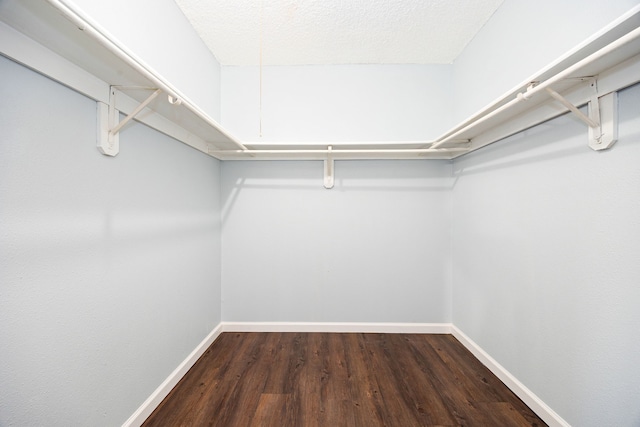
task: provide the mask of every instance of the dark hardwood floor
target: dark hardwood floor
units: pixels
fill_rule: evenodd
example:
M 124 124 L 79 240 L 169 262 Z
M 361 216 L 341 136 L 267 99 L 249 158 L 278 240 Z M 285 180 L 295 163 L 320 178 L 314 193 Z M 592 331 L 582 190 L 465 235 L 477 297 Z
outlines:
M 223 333 L 212 345 L 142 426 L 146 427 L 159 426 L 249 426 L 272 427 L 341 426 L 357 427 L 394 426 L 402 427 L 423 426 L 546 426 L 538 417 L 451 335 L 332 333 Z

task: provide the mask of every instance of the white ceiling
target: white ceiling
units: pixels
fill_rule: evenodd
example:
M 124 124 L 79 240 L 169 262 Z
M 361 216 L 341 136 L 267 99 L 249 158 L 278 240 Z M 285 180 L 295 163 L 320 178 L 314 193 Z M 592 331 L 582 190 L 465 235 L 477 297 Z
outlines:
M 346 64 L 451 64 L 504 0 L 175 0 L 209 48 L 223 65 L 256 65 L 260 63 L 261 49 L 263 65 Z

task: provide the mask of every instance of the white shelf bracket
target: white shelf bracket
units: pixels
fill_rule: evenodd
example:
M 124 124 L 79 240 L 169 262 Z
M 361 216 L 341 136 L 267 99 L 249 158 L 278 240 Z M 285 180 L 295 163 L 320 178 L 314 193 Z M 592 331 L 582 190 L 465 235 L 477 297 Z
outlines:
M 120 112 L 116 108 L 116 104 L 117 88 L 113 86 L 110 88 L 109 101 L 109 106 L 101 102 L 97 102 L 98 114 L 98 138 L 97 145 L 98 149 L 103 155 L 114 156 L 119 153 L 119 132 L 128 122 L 134 118 L 152 101 L 161 93 L 161 89 L 157 89 L 125 118 L 119 122 L 119 116 Z
M 331 154 L 332 150 L 332 146 L 328 146 L 328 152 L 327 157 L 324 161 L 324 186 L 326 189 L 330 189 L 334 187 L 334 160 Z
M 589 102 L 589 115 L 598 118 L 600 125 L 598 128 L 589 128 L 589 147 L 597 151 L 608 149 L 614 145 L 618 138 L 618 103 L 617 92 L 612 92 L 601 97 L 596 96 Z
M 572 112 L 588 126 L 589 142 L 589 147 L 597 151 L 610 148 L 617 140 L 618 125 L 617 110 L 617 92 L 610 93 L 601 97 L 598 96 L 597 85 L 596 79 L 591 79 L 592 94 L 588 106 L 588 116 L 583 113 L 574 105 L 564 97 L 549 87 L 545 89 L 548 93 Z
M 115 109 L 115 98 L 116 88 L 110 88 L 109 101 L 108 105 L 99 101 L 97 103 L 97 125 L 98 129 L 97 142 L 97 149 L 103 154 L 109 156 L 116 156 L 119 152 L 119 133 L 112 134 L 110 130 L 114 128 L 119 123 L 119 111 Z

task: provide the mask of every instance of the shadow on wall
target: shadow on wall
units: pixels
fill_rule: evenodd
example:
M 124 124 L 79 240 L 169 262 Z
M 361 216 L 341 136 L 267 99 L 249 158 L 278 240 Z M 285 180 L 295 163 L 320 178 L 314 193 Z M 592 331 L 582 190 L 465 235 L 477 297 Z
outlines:
M 588 129 L 573 113 L 567 113 L 506 138 L 482 149 L 456 159 L 453 165 L 453 175 L 457 177 L 484 173 L 523 166 L 528 164 L 541 163 L 562 158 L 576 158 L 580 156 L 606 156 L 620 148 L 617 143 L 609 150 L 595 151 L 588 147 Z M 624 135 L 625 143 L 640 142 L 638 130 Z M 633 90 L 638 84 L 618 92 L 623 96 L 625 92 Z M 621 116 L 619 126 L 624 126 L 625 117 Z M 586 115 L 586 107 L 581 109 Z
M 377 193 L 384 194 L 388 192 L 401 193 L 447 192 L 453 189 L 455 184 L 451 174 L 452 161 L 445 160 L 335 160 L 335 185 L 331 190 L 323 187 L 323 161 L 226 161 L 222 163 L 222 223 L 224 224 L 239 196 L 244 191 L 267 191 L 304 192 L 307 198 L 309 193 L 316 193 L 318 198 L 338 197 L 338 194 L 350 193 L 354 196 L 358 193 Z
M 458 176 L 478 174 L 510 168 L 516 168 L 522 165 L 547 161 L 564 157 L 572 157 L 581 155 L 586 153 L 593 152 L 588 146 L 587 128 L 580 122 L 568 115 L 564 115 L 518 133 L 479 150 L 461 157 L 454 162 L 453 175 Z M 561 147 L 558 142 L 567 140 L 580 134 L 584 134 L 584 144 L 572 144 L 569 148 L 564 143 Z

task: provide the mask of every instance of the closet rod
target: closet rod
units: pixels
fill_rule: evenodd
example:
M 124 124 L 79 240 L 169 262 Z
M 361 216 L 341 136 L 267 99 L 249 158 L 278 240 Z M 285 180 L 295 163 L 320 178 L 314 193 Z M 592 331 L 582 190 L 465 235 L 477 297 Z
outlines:
M 245 142 L 246 147 L 254 147 L 248 149 L 261 149 L 258 147 L 301 147 L 305 146 L 314 147 L 323 147 L 329 145 L 334 147 L 347 146 L 353 147 L 366 146 L 373 150 L 377 146 L 395 148 L 395 146 L 406 146 L 408 150 L 412 146 L 415 148 L 428 148 L 437 141 L 435 140 L 424 140 L 422 141 L 409 140 L 405 141 L 334 141 L 330 142 L 326 141 L 322 142 L 306 141 L 290 141 L 286 142 L 278 141 L 273 141 Z M 467 144 L 470 142 L 467 138 L 449 141 L 452 144 Z
M 468 147 L 452 147 L 436 149 L 432 148 L 414 149 L 404 149 L 400 148 L 392 149 L 337 149 L 298 149 L 254 150 L 250 149 L 244 150 L 211 150 L 210 153 L 215 154 L 291 154 L 330 154 L 334 155 L 345 154 L 378 154 L 387 153 L 392 154 L 413 153 L 417 154 L 426 153 L 437 153 L 460 152 L 468 151 Z

